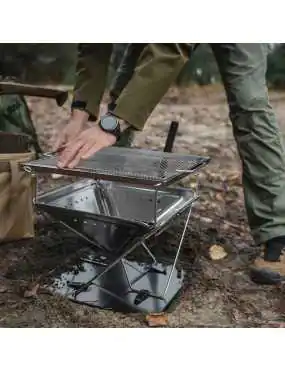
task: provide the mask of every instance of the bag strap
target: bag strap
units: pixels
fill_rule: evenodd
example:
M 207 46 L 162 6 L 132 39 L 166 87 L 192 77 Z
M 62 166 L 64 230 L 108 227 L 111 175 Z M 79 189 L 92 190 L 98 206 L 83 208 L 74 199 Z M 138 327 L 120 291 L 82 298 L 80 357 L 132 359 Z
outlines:
M 10 193 L 12 200 L 18 194 L 22 187 L 20 185 L 20 174 L 19 163 L 16 161 L 9 161 L 11 174 L 11 180 L 10 189 L 11 193 Z

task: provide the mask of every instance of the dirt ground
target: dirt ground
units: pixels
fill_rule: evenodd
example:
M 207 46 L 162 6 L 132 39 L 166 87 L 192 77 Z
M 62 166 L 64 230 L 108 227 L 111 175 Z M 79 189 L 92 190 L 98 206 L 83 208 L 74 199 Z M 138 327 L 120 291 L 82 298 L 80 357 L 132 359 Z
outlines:
M 183 260 L 187 267 L 189 278 L 182 294 L 174 308 L 168 313 L 169 327 L 257 327 L 280 326 L 284 323 L 285 318 L 284 287 L 259 287 L 251 282 L 247 275 L 248 266 L 257 252 L 249 233 L 244 209 L 238 159 L 223 91 L 219 86 L 211 88 L 193 88 L 185 91 L 171 90 L 154 112 L 142 133 L 137 134 L 134 145 L 140 147 L 162 149 L 166 138 L 168 125 L 171 120 L 178 120 L 180 125 L 174 151 L 211 156 L 212 161 L 208 167 L 204 169 L 201 175 L 201 198 L 195 207 L 192 220 L 184 245 Z M 79 239 L 48 222 L 39 216 L 37 228 L 37 236 L 34 240 L 7 244 L 0 246 L 0 326 L 5 327 L 142 327 L 146 326 L 144 314 L 125 314 L 95 309 L 79 305 L 47 293 L 43 285 L 58 269 L 79 256 L 84 246 Z M 52 139 L 59 130 L 59 126 L 67 120 L 69 111 L 68 104 L 59 109 L 54 102 L 44 99 L 28 99 L 42 146 L 48 150 Z M 285 134 L 285 93 L 271 92 L 271 100 L 283 132 Z M 167 253 L 177 238 L 179 224 L 164 234 L 160 242 Z M 214 262 L 209 255 L 210 247 L 216 244 L 223 247 L 227 254 L 225 258 Z M 39 185 L 39 192 L 46 190 L 63 180 L 42 179 Z M 31 297 L 25 297 L 25 292 L 31 289 L 37 292 Z

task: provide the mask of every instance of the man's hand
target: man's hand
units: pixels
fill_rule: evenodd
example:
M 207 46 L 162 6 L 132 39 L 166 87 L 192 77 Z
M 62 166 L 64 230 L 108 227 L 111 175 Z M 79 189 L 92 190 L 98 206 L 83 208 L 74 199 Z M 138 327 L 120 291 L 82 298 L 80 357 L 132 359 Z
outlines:
M 71 117 L 69 122 L 61 132 L 58 137 L 53 147 L 53 151 L 59 151 L 69 143 L 77 138 L 83 129 L 88 120 L 89 116 L 88 113 L 84 112 L 85 111 L 74 110 Z
M 102 149 L 114 145 L 116 142 L 116 137 L 112 134 L 104 132 L 97 124 L 96 126 L 92 127 L 81 132 L 76 138 L 69 142 L 61 153 L 58 162 L 58 166 L 63 168 L 65 167 L 72 168 L 76 167 L 81 159 L 86 159 L 92 156 L 93 154 Z

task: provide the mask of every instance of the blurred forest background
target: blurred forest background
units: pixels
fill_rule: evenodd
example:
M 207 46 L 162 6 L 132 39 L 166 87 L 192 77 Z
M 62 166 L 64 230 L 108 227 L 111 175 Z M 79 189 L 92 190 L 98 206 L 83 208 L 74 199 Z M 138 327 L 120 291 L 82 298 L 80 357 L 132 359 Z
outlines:
M 0 75 L 1 79 L 13 79 L 20 82 L 43 84 L 57 84 L 68 85 L 73 84 L 76 59 L 76 50 L 77 44 L 48 44 L 31 43 L 27 44 L 0 44 Z M 177 86 L 186 86 L 192 83 L 203 85 L 218 83 L 220 78 L 216 63 L 208 44 L 200 44 L 190 62 L 185 67 L 179 76 L 176 82 Z M 280 89 L 285 88 L 285 44 L 269 44 L 271 50 L 268 62 L 268 73 L 267 75 L 269 87 Z M 127 44 L 116 44 L 111 62 L 110 73 L 110 79 L 116 69 Z

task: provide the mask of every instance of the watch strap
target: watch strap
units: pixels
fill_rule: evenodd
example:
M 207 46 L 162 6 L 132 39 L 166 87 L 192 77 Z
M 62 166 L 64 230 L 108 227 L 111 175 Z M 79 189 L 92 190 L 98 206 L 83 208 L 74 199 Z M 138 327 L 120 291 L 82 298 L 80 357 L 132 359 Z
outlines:
M 71 104 L 71 110 L 78 109 L 76 110 L 86 111 L 87 113 L 86 106 L 87 108 L 87 103 L 83 101 L 77 100 L 73 100 Z M 89 116 L 88 121 L 92 121 L 93 122 L 97 120 L 96 116 L 93 115 L 88 112 Z

